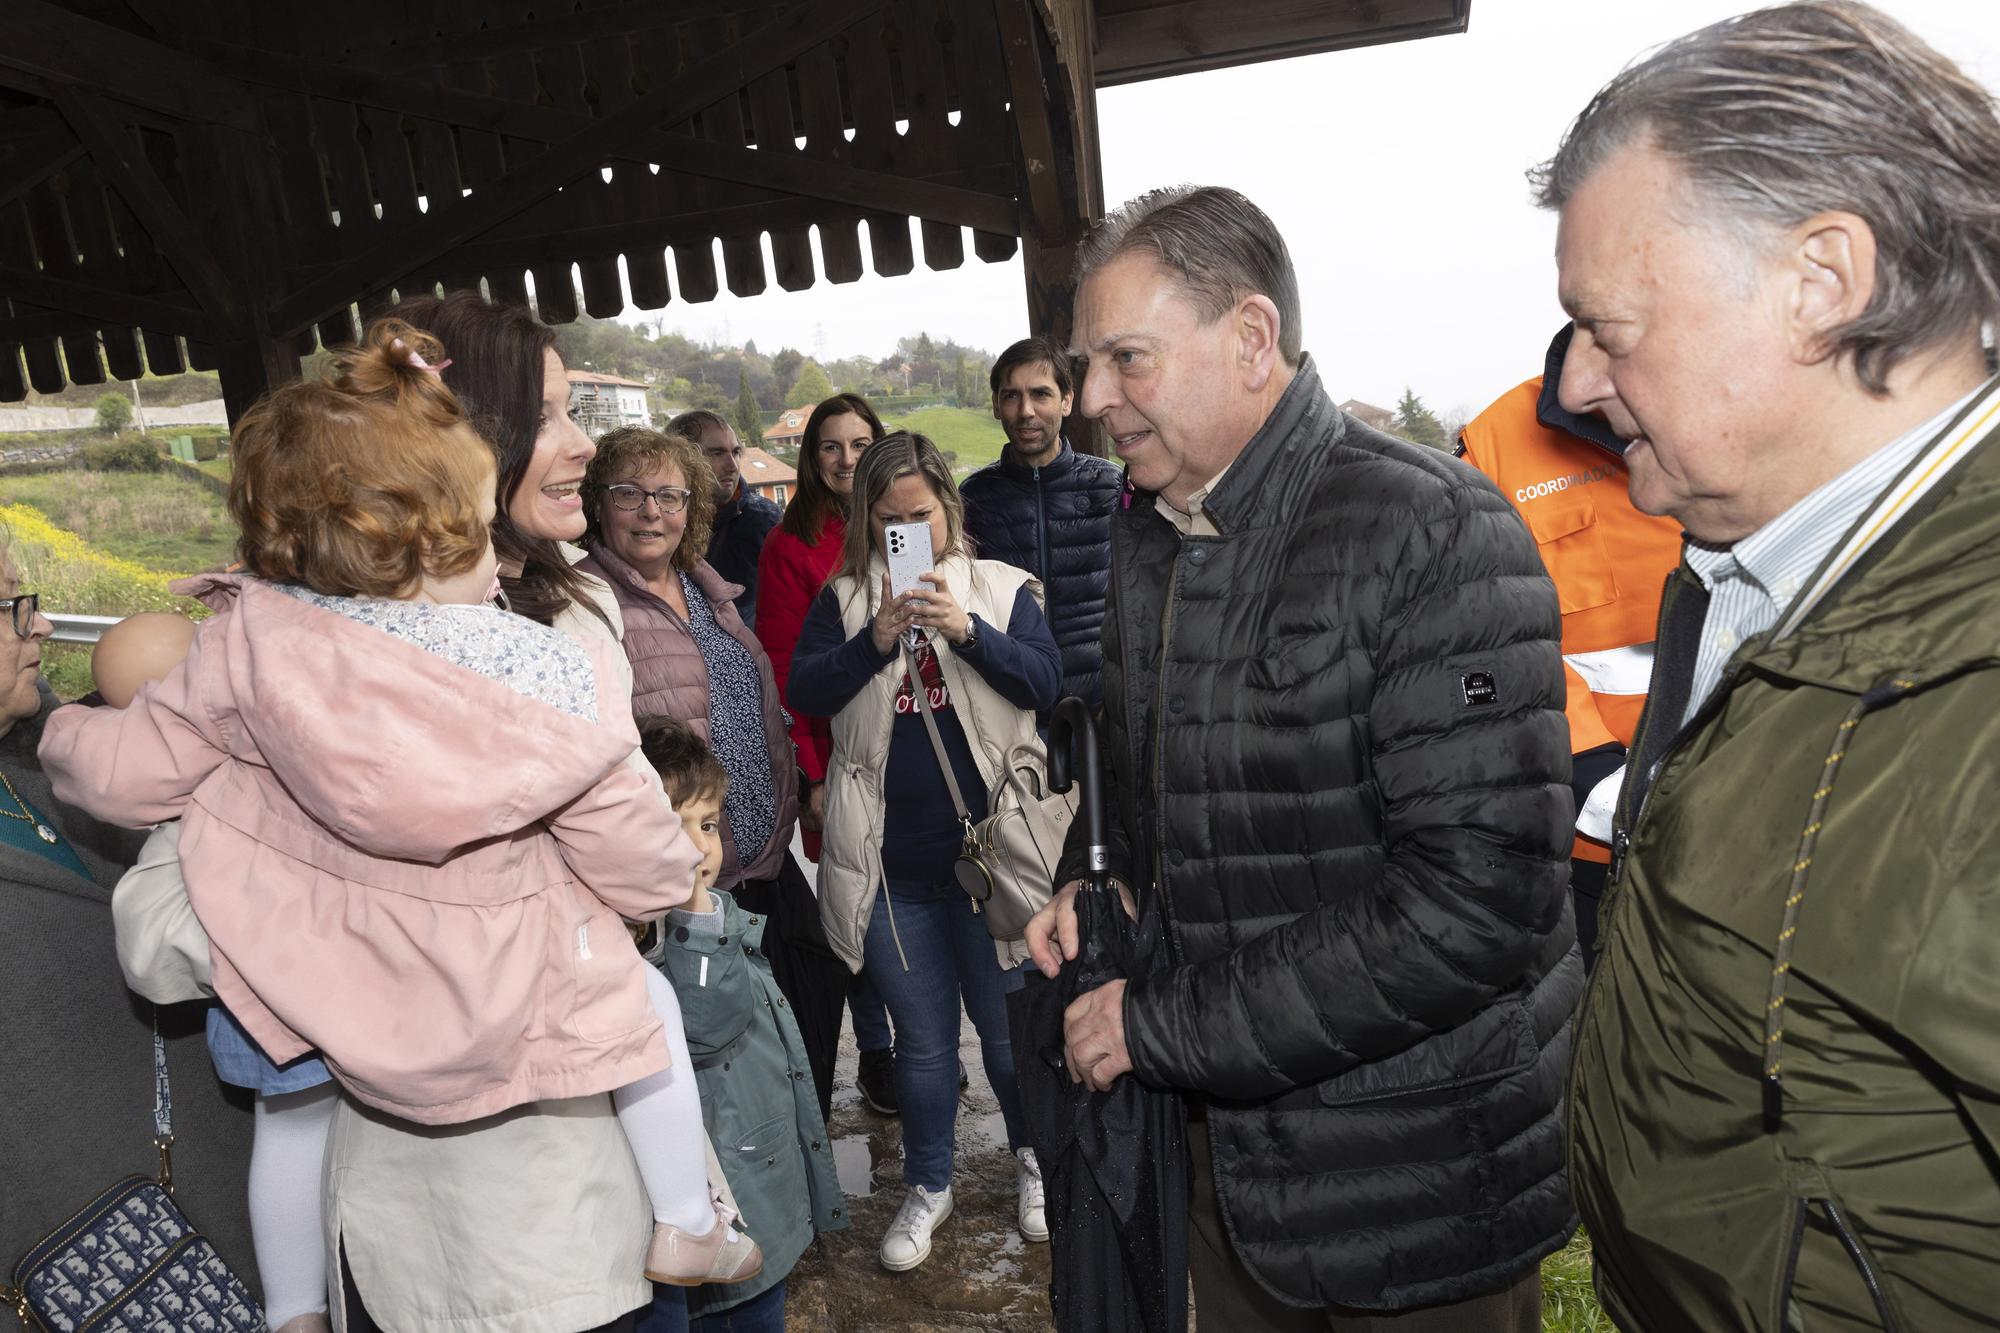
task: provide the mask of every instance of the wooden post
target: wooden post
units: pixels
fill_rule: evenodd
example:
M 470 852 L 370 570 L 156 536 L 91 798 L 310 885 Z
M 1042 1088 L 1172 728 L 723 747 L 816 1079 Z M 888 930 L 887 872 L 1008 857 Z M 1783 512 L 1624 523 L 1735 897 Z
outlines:
M 1067 344 L 1073 334 L 1076 296 L 1072 275 L 1076 247 L 1103 210 L 1091 53 L 1089 0 L 995 0 L 1015 89 L 1014 106 L 1021 148 L 1024 180 L 1020 224 L 1029 327 Z M 1064 428 L 1074 448 L 1098 456 L 1106 455 L 1101 430 L 1081 413 L 1080 393 Z M 1049 185 L 1057 185 L 1060 198 L 1051 202 Z
M 234 277 L 244 286 L 239 299 L 243 322 L 215 347 L 227 418 L 232 428 L 251 405 L 269 389 L 300 378 L 300 362 L 294 339 L 274 334 L 271 315 L 280 290 L 279 224 L 275 190 L 275 165 L 264 141 L 222 127 L 200 131 L 199 157 L 218 186 L 210 198 L 222 204 L 210 216 L 227 251 L 237 257 Z

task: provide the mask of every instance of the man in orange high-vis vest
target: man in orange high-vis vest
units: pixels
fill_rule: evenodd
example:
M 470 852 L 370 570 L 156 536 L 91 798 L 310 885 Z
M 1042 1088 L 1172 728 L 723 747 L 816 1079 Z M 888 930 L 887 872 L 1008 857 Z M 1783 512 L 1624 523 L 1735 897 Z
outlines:
M 1594 958 L 1597 907 L 1610 859 L 1611 819 L 1627 750 L 1637 730 L 1651 674 L 1655 629 L 1666 578 L 1680 561 L 1682 534 L 1677 521 L 1641 514 L 1628 499 L 1624 444 L 1598 416 L 1578 417 L 1564 411 L 1557 399 L 1561 370 L 1574 326 L 1565 325 L 1549 348 L 1543 375 L 1511 389 L 1464 428 L 1456 452 L 1496 483 L 1525 520 L 1558 591 L 1578 820 L 1572 859 L 1572 893 L 1586 965 Z

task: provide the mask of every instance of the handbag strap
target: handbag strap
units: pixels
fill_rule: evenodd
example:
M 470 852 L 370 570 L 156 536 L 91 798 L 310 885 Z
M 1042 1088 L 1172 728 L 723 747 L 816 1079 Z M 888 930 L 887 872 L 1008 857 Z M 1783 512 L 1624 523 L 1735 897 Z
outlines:
M 969 810 L 957 781 L 954 768 L 944 746 L 928 696 L 928 688 L 923 680 L 916 656 L 906 641 L 899 640 L 909 679 L 936 758 L 943 773 L 946 785 L 960 821 L 969 831 L 971 827 Z
M 174 1140 L 172 1124 L 172 1100 L 165 1043 L 159 1031 L 158 1012 L 155 1006 L 153 1017 L 152 1047 L 153 1051 L 153 1101 L 154 1143 L 159 1155 L 158 1184 L 171 1195 L 174 1190 L 171 1151 Z

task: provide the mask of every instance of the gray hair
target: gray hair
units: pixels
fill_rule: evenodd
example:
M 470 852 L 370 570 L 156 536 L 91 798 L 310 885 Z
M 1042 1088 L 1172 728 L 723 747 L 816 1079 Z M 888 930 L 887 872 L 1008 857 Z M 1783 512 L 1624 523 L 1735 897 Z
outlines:
M 1285 363 L 1296 367 L 1302 353 L 1302 319 L 1297 278 L 1286 244 L 1269 217 L 1245 196 L 1229 188 L 1180 186 L 1151 190 L 1113 211 L 1078 244 L 1073 278 L 1078 287 L 1094 272 L 1126 253 L 1143 251 L 1172 273 L 1204 322 L 1212 322 L 1249 294 L 1262 294 L 1273 302 L 1280 316 L 1279 347 Z
M 1888 375 L 1910 355 L 1963 335 L 2000 315 L 2000 124 L 1992 95 L 1898 22 L 1860 0 L 1800 0 L 1731 18 L 1681 37 L 1621 72 L 1597 94 L 1569 128 L 1555 156 L 1528 174 L 1538 205 L 1558 210 L 1612 154 L 1643 139 L 1678 164 L 1688 180 L 1696 206 L 1713 205 L 1724 224 L 1789 228 L 1822 211 L 1850 211 L 1869 223 L 1876 242 L 1876 289 L 1867 311 L 1828 336 L 1828 352 L 1851 357 L 1860 382 L 1874 394 L 1886 394 Z

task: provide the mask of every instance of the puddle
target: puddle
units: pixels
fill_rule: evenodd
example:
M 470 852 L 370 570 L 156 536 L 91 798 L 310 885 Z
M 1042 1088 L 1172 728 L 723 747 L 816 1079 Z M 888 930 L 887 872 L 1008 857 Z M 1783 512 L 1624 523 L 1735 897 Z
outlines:
M 833 1143 L 834 1156 L 841 1190 L 848 1198 L 869 1198 L 875 1191 L 875 1184 L 869 1138 L 863 1135 L 847 1135 L 835 1139 Z
M 1007 1147 L 1007 1134 L 1003 1116 L 997 1109 L 977 1114 L 972 1106 L 961 1103 L 957 1120 L 957 1155 L 963 1157 L 966 1153 L 996 1148 L 1004 1152 Z

